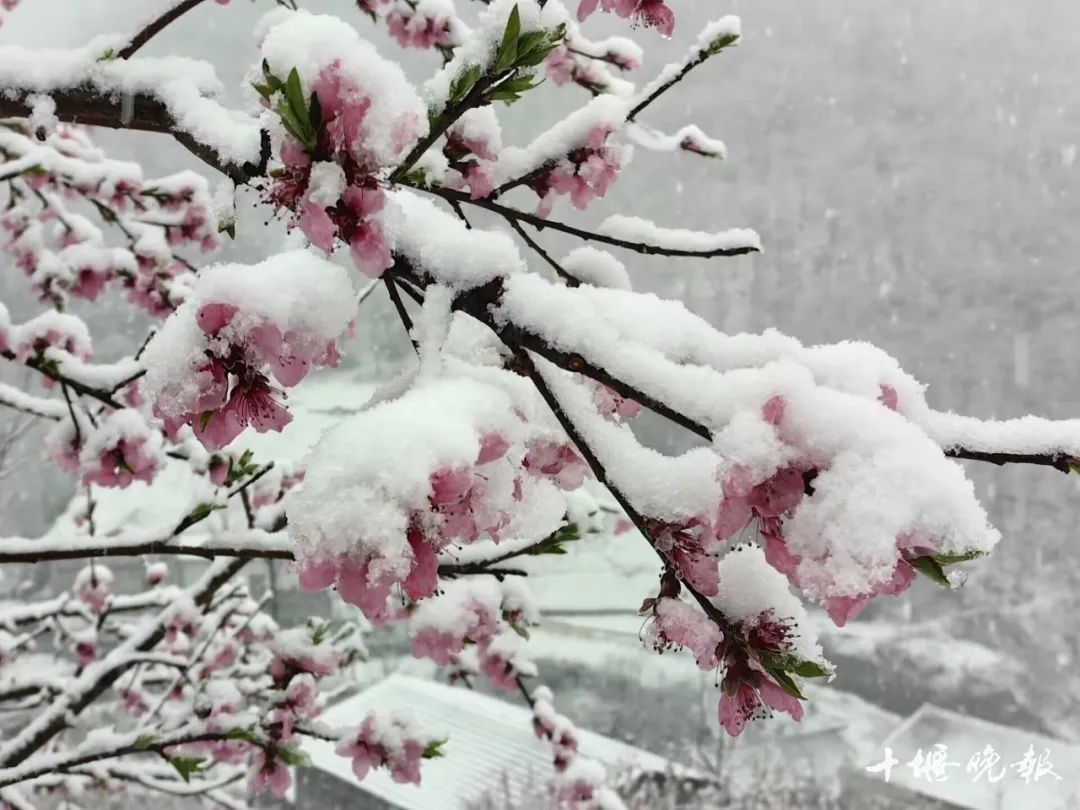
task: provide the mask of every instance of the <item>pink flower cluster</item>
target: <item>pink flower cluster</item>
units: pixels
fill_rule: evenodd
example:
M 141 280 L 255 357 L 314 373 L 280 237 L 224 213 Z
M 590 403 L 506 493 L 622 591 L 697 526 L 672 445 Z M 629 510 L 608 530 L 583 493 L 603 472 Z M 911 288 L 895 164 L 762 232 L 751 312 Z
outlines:
M 802 719 L 804 711 L 799 699 L 785 690 L 766 669 L 760 661 L 781 659 L 793 655 L 792 638 L 793 631 L 789 622 L 776 616 L 770 609 L 751 619 L 735 623 L 734 630 L 742 644 L 736 645 L 736 638 L 728 639 L 723 649 L 718 650 L 721 661 L 726 661 L 726 669 L 721 686 L 723 691 L 718 710 L 718 720 L 731 736 L 739 735 L 748 720 L 765 716 L 766 707 L 789 714 L 796 722 Z
M 294 628 L 279 632 L 267 642 L 272 656 L 269 668 L 270 674 L 278 688 L 286 687 L 297 675 L 306 673 L 319 678 L 335 673 L 342 664 L 342 654 L 323 639 L 317 642 L 311 638 L 306 628 Z
M 313 84 L 313 93 L 318 99 L 321 117 L 316 146 L 310 153 L 290 135 L 285 136 L 279 153 L 285 168 L 270 190 L 270 201 L 278 207 L 292 211 L 300 228 L 312 243 L 329 254 L 335 250 L 335 238 L 348 244 L 354 264 L 367 275 L 378 278 L 392 263 L 389 243 L 379 216 L 385 205 L 385 194 L 377 175 L 379 165 L 374 155 L 364 147 L 366 119 L 372 101 L 354 82 L 343 74 L 339 63 L 334 62 L 324 67 Z M 406 145 L 417 135 L 418 122 L 402 119 L 396 122 L 395 142 Z
M 434 8 L 409 0 L 397 0 L 386 18 L 387 25 L 390 33 L 403 48 L 411 47 L 423 49 L 438 48 L 448 48 L 458 44 L 452 35 L 451 18 L 446 12 L 447 7 L 440 5 Z
M 674 648 L 685 648 L 693 654 L 698 665 L 702 670 L 709 671 L 715 670 L 719 664 L 724 636 L 715 623 L 701 611 L 676 598 L 662 596 L 655 600 L 647 600 L 646 607 L 652 609 L 653 619 L 647 631 L 647 639 L 653 648 L 659 652 Z
M 573 82 L 592 92 L 604 92 L 611 82 L 611 76 L 604 67 L 605 63 L 611 65 L 622 71 L 631 70 L 639 66 L 638 60 L 613 48 L 600 55 L 594 56 L 588 55 L 582 50 L 574 47 L 573 41 L 566 45 L 560 45 L 551 52 L 545 61 L 544 66 L 546 76 L 559 86 Z
M 671 37 L 674 31 L 675 18 L 673 13 L 662 0 L 581 0 L 577 14 L 578 20 L 583 21 L 598 9 L 614 13 L 623 18 L 632 18 L 639 24 L 655 28 L 665 37 Z
M 93 355 L 90 339 L 85 324 L 78 318 L 72 315 L 50 311 L 42 313 L 18 326 L 4 328 L 4 324 L 0 324 L 0 341 L 5 344 L 3 349 L 13 353 L 17 361 L 24 362 L 30 359 L 44 356 L 48 350 L 59 350 L 81 361 L 89 361 Z M 55 385 L 54 380 L 43 377 L 43 385 L 49 389 Z
M 765 480 L 756 483 L 745 467 L 737 466 L 730 470 L 722 483 L 723 498 L 716 519 L 715 529 L 718 537 L 725 539 L 734 535 L 752 521 L 757 521 L 766 559 L 772 566 L 785 575 L 795 587 L 800 587 L 799 569 L 804 559 L 792 552 L 784 540 L 783 521 L 792 515 L 807 493 L 819 470 L 811 463 L 793 463 L 778 470 Z M 934 554 L 934 550 L 910 535 L 897 537 L 897 562 L 890 578 L 876 583 L 870 590 L 859 594 L 822 598 L 822 606 L 837 625 L 842 626 L 860 613 L 875 595 L 899 595 L 908 589 L 917 575 L 910 562 L 919 557 Z M 788 434 L 784 426 L 785 401 L 780 397 L 773 397 L 762 406 L 762 418 L 776 429 L 781 438 L 792 444 L 797 438 Z M 897 393 L 891 386 L 882 385 L 879 401 L 888 408 L 895 410 L 897 403 Z
M 531 475 L 549 479 L 562 490 L 571 491 L 580 487 L 590 472 L 588 465 L 569 441 L 559 441 L 546 438 L 538 438 L 529 441 L 522 466 Z
M 448 131 L 443 148 L 443 153 L 450 167 L 458 173 L 460 180 L 456 185 L 469 187 L 471 200 L 487 198 L 495 190 L 489 165 L 497 159 L 497 148 L 488 138 L 470 131 L 459 122 Z
M 83 484 L 114 488 L 126 488 L 136 480 L 151 483 L 161 466 L 164 459 L 160 434 L 150 430 L 141 416 L 133 409 L 121 409 L 112 413 L 93 433 L 87 441 L 80 455 L 80 464 Z
M 537 215 L 546 218 L 550 215 L 556 197 L 567 194 L 575 208 L 583 210 L 594 200 L 604 196 L 622 168 L 623 150 L 608 144 L 608 140 L 614 130 L 610 126 L 602 125 L 593 128 L 587 136 L 584 144 L 573 150 L 554 166 L 532 178 L 528 184 L 540 197 Z
M 534 732 L 538 738 L 549 742 L 552 748 L 554 767 L 557 772 L 565 772 L 578 753 L 579 743 L 576 726 L 569 719 L 555 710 L 553 696 L 549 688 L 541 686 L 534 690 L 532 703 Z
M 351 759 L 353 772 L 359 780 L 363 780 L 372 768 L 386 767 L 395 782 L 417 784 L 421 782 L 420 763 L 428 746 L 436 742 L 402 718 L 368 715 L 358 728 L 342 737 L 334 748 L 338 754 Z
M 76 576 L 73 585 L 73 592 L 76 598 L 90 609 L 93 613 L 102 613 L 107 607 L 111 600 L 113 579 L 113 575 L 110 569 L 104 566 L 96 564 L 82 568 Z
M 250 764 L 248 784 L 251 792 L 257 794 L 267 789 L 275 798 L 284 799 L 292 783 L 292 776 L 287 765 L 263 748 L 256 748 Z
M 292 387 L 299 383 L 313 366 L 336 366 L 340 358 L 334 341 L 326 341 L 306 332 L 282 329 L 269 319 L 244 313 L 235 305 L 222 302 L 203 303 L 195 315 L 196 322 L 204 337 L 206 347 L 203 358 L 191 369 L 196 386 L 183 389 L 172 395 L 165 391 L 154 403 L 154 413 L 164 420 L 167 433 L 172 437 L 182 424 L 189 424 L 206 449 L 217 450 L 232 442 L 248 425 L 259 432 L 280 431 L 291 421 L 291 413 L 278 401 L 279 391 L 270 384 L 265 368 L 282 387 Z
M 35 193 L 20 194 L 16 203 L 0 217 L 0 227 L 9 234 L 3 246 L 30 279 L 32 288 L 41 299 L 62 307 L 69 295 L 94 301 L 114 283 L 126 290 L 130 301 L 158 317 L 173 310 L 176 281 L 189 276 L 188 265 L 173 252 L 173 248 L 197 247 L 205 252 L 218 246 L 217 224 L 203 179 L 188 173 L 146 182 L 129 164 L 104 160 L 79 130 L 66 124 L 47 136 L 46 145 L 54 150 L 53 158 L 11 182 L 29 186 Z M 70 206 L 87 202 L 98 208 L 102 215 L 117 222 L 128 243 L 122 246 L 108 246 L 101 232 Z M 41 147 L 28 131 L 23 133 L 27 151 Z
M 467 648 L 475 649 L 477 669 L 498 688 L 510 691 L 517 688 L 517 675 L 531 673 L 534 667 L 524 654 L 519 633 L 536 620 L 529 610 L 523 610 L 516 594 L 491 583 L 477 582 L 455 582 L 446 586 L 444 595 L 421 606 L 414 612 L 410 624 L 411 652 L 416 658 L 428 657 L 440 666 L 467 664 L 460 657 Z
M 412 603 L 431 596 L 438 590 L 438 553 L 452 543 L 471 544 L 485 536 L 497 542 L 510 519 L 509 504 L 503 502 L 502 493 L 493 488 L 490 465 L 508 463 L 505 459 L 510 444 L 500 432 L 487 432 L 480 437 L 478 454 L 473 466 L 438 469 L 429 476 L 429 492 L 425 508 L 412 511 L 406 538 L 408 548 L 404 561 L 389 558 L 378 551 L 329 555 L 313 553 L 301 557 L 298 568 L 300 589 L 313 592 L 335 585 L 342 599 L 360 608 L 370 620 L 381 621 L 388 617 L 388 599 L 396 586 Z M 551 477 L 566 486 L 582 480 L 575 464 L 581 460 L 570 456 L 555 443 L 539 445 L 531 465 L 524 465 L 531 474 Z M 515 485 L 515 497 L 520 497 L 520 485 Z
M 730 667 L 722 683 L 723 692 L 718 709 L 718 718 L 721 726 L 732 736 L 738 736 L 749 720 L 768 717 L 767 708 L 789 714 L 797 722 L 805 715 L 799 700 L 785 691 L 758 668 L 748 664 L 742 667 Z

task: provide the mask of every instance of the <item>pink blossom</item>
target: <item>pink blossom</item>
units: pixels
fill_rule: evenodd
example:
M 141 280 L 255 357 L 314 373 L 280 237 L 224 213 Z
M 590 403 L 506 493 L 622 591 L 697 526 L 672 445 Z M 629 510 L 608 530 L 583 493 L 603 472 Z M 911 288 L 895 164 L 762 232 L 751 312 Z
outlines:
M 110 270 L 100 271 L 88 267 L 77 270 L 75 281 L 71 286 L 70 290 L 72 294 L 90 301 L 96 301 L 108 282 L 113 276 Z
M 81 669 L 93 662 L 97 656 L 97 645 L 90 641 L 82 640 L 75 643 L 73 650 L 73 656 L 77 667 Z
M 275 798 L 284 798 L 292 782 L 292 778 L 288 767 L 283 763 L 274 759 L 268 759 L 266 749 L 257 748 L 253 756 L 249 776 L 249 788 L 254 793 L 258 793 L 268 789 Z
M 335 749 L 338 754 L 352 759 L 352 769 L 358 780 L 363 780 L 371 769 L 377 767 L 387 767 L 394 782 L 420 784 L 420 762 L 427 744 L 408 723 L 395 718 L 391 719 L 377 718 L 373 715 L 368 715 L 357 729 L 339 741 Z
M 477 465 L 484 465 L 498 460 L 504 457 L 510 446 L 510 442 L 503 434 L 496 432 L 487 432 L 481 436 L 480 448 L 476 462 Z
M 716 558 L 707 554 L 695 545 L 695 541 L 678 541 L 670 552 L 673 561 L 679 571 L 690 585 L 701 594 L 709 597 L 716 596 L 719 592 L 719 585 L 718 562 Z
M 683 647 L 691 652 L 700 668 L 707 671 L 715 669 L 719 664 L 717 650 L 723 640 L 723 634 L 713 621 L 700 611 L 677 599 L 664 597 L 657 600 L 653 608 L 654 619 L 649 632 L 650 639 L 655 649 L 662 651 L 671 647 Z
M 860 594 L 855 596 L 829 597 L 822 600 L 822 606 L 826 611 L 830 618 L 836 625 L 841 627 L 861 613 L 871 599 L 871 594 Z
M 894 411 L 898 411 L 898 394 L 896 390 L 893 386 L 886 384 L 881 384 L 879 387 L 880 391 L 878 401 L 886 407 Z
M 583 484 L 588 468 L 585 462 L 569 443 L 552 441 L 547 439 L 530 440 L 528 451 L 523 461 L 523 467 L 532 475 L 547 477 L 560 488 L 567 491 L 575 490 Z
M 549 214 L 556 195 L 568 195 L 573 205 L 580 210 L 585 209 L 592 201 L 605 195 L 608 189 L 622 168 L 622 150 L 608 145 L 607 141 L 613 130 L 608 126 L 596 126 L 587 133 L 584 143 L 569 152 L 566 157 L 552 168 L 534 178 L 529 184 L 541 199 L 537 215 L 546 218 Z
M 427 657 L 440 666 L 446 666 L 451 663 L 454 655 L 461 652 L 464 648 L 464 638 L 459 634 L 433 627 L 425 627 L 413 634 L 410 644 L 410 650 L 413 656 L 417 658 Z
M 209 479 L 214 486 L 222 486 L 226 483 L 231 467 L 231 460 L 227 457 L 216 454 L 211 459 L 207 470 Z
M 766 676 L 751 671 L 744 677 L 729 671 L 723 682 L 723 693 L 719 703 L 718 718 L 721 725 L 731 736 L 738 736 L 744 728 L 748 720 L 766 715 L 761 709 L 762 704 L 774 710 L 789 714 L 795 721 L 800 721 L 805 713 L 799 700 L 790 695 Z
M 389 32 L 402 47 L 412 47 L 426 49 L 438 46 L 451 46 L 449 20 L 430 13 L 420 13 L 418 9 L 408 4 L 398 4 L 386 19 Z
M 665 38 L 673 35 L 675 20 L 674 15 L 662 0 L 581 0 L 577 14 L 578 20 L 583 21 L 599 8 L 607 12 L 612 12 L 623 18 L 634 17 L 637 22 L 648 27 L 655 27 Z
M 217 450 L 227 445 L 241 433 L 244 428 L 250 426 L 260 433 L 271 431 L 279 432 L 292 421 L 292 414 L 274 398 L 277 392 L 269 386 L 264 378 L 257 377 L 250 382 L 236 386 L 224 408 L 213 412 L 208 418 L 193 426 L 197 437 L 207 449 Z
M 721 726 L 732 736 L 738 736 L 744 728 L 746 723 L 753 715 L 759 704 L 757 693 L 747 681 L 738 680 L 729 687 L 725 681 L 724 690 L 719 703 L 718 712 L 718 719 Z
M 99 613 L 105 610 L 111 598 L 111 588 L 113 580 L 112 572 L 103 566 L 95 565 L 84 568 L 77 574 L 73 587 L 75 597 L 94 612 Z
M 336 227 L 324 207 L 308 199 L 303 203 L 298 225 L 314 246 L 331 255 L 334 249 L 334 239 L 336 235 Z
M 805 484 L 802 472 L 792 467 L 787 467 L 777 472 L 769 479 L 753 488 L 747 498 L 747 503 L 760 517 L 778 517 L 792 512 L 801 501 L 805 493 Z
M 332 586 L 337 576 L 337 567 L 334 561 L 328 559 L 304 558 L 298 565 L 298 572 L 299 588 L 306 592 L 314 592 Z
M 84 472 L 82 478 L 83 484 L 95 484 L 105 487 L 127 488 L 136 479 L 150 484 L 160 467 L 160 458 L 158 454 L 147 452 L 148 439 L 145 435 L 122 439 L 112 447 L 101 452 L 96 459 L 96 466 Z
M 599 413 L 607 419 L 614 421 L 618 418 L 625 419 L 632 419 L 641 412 L 642 406 L 634 400 L 624 397 L 605 385 L 598 385 L 593 392 L 592 400 Z
M 343 600 L 359 608 L 369 620 L 379 621 L 387 615 L 387 603 L 394 581 L 393 576 L 372 574 L 370 561 L 344 557 L 339 563 L 336 582 L 338 592 Z
M 573 55 L 566 46 L 560 45 L 551 52 L 545 62 L 545 75 L 558 86 L 562 86 L 572 81 L 574 77 L 576 63 Z
M 409 574 L 402 583 L 402 588 L 409 599 L 416 601 L 434 595 L 438 588 L 438 557 L 436 549 L 417 531 L 410 531 L 408 535 L 408 541 L 413 553 L 413 560 Z
M 216 302 L 204 304 L 195 315 L 196 323 L 205 334 L 215 336 L 233 321 L 238 312 L 238 308 L 232 304 Z

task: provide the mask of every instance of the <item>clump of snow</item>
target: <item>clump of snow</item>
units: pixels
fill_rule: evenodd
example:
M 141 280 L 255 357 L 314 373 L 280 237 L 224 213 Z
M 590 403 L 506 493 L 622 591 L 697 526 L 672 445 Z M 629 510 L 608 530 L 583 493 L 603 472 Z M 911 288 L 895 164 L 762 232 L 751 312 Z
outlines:
M 789 637 L 790 652 L 802 660 L 824 662 L 822 649 L 804 606 L 798 597 L 790 591 L 787 578 L 768 563 L 760 547 L 753 545 L 741 545 L 729 551 L 719 562 L 720 578 L 720 593 L 711 601 L 727 618 L 735 622 L 747 622 L 751 624 L 763 613 L 771 611 L 774 617 L 787 623 L 792 631 Z
M 599 287 L 627 290 L 631 290 L 631 281 L 624 264 L 608 252 L 589 246 L 582 246 L 574 249 L 559 261 L 560 266 L 575 278 L 583 283 Z
M 643 218 L 620 215 L 612 215 L 602 222 L 598 229 L 599 233 L 629 242 L 642 243 L 673 251 L 706 252 L 745 249 L 761 251 L 760 236 L 751 229 L 737 228 L 716 232 L 707 232 L 663 227 Z
M 306 98 L 310 97 L 317 79 L 328 67 L 333 66 L 336 73 L 354 81 L 368 104 L 363 117 L 363 147 L 380 166 L 393 165 L 426 130 L 426 108 L 398 64 L 382 57 L 371 43 L 361 37 L 357 30 L 337 17 L 297 11 L 285 15 L 275 9 L 262 25 L 261 53 L 273 74 L 283 81 L 294 68 L 299 74 Z
M 507 234 L 489 230 L 469 229 L 455 216 L 408 190 L 397 190 L 387 195 L 397 210 L 395 216 L 388 217 L 388 231 L 394 242 L 396 251 L 404 256 L 420 271 L 426 273 L 439 282 L 460 290 L 476 287 L 496 278 L 526 272 L 526 266 L 513 240 Z

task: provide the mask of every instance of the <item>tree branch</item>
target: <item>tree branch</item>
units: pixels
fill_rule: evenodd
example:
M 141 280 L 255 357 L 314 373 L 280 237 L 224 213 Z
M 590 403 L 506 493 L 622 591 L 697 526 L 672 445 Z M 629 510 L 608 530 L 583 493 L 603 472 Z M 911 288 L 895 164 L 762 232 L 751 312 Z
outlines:
M 126 60 L 132 56 L 155 36 L 188 11 L 201 4 L 205 0 L 182 0 L 178 4 L 168 9 L 149 23 L 133 37 L 129 43 L 116 54 L 117 58 Z
M 222 160 L 212 146 L 201 143 L 178 126 L 163 101 L 151 95 L 140 93 L 124 95 L 116 94 L 110 95 L 87 85 L 53 90 L 47 94 L 56 102 L 55 115 L 60 121 L 85 125 L 161 133 L 170 135 L 203 162 L 240 184 L 245 184 L 254 178 L 265 175 L 271 152 L 270 136 L 266 130 L 262 130 L 259 162 L 237 164 Z M 30 117 L 33 105 L 28 99 L 35 94 L 7 87 L 7 92 L 0 95 L 0 117 Z
M 165 637 L 165 624 L 170 615 L 168 607 L 146 623 L 104 658 L 84 669 L 81 675 L 73 679 L 68 689 L 52 703 L 46 711 L 39 715 L 18 733 L 0 745 L 0 766 L 7 768 L 0 777 L 0 786 L 23 780 L 24 776 L 13 777 L 12 772 L 32 754 L 44 746 L 111 687 L 132 664 L 131 655 L 151 651 Z M 246 560 L 235 560 L 210 569 L 201 580 L 188 590 L 197 606 L 204 609 L 210 602 L 216 592 L 244 567 Z
M 469 204 L 498 214 L 506 219 L 526 223 L 539 230 L 550 229 L 583 239 L 617 247 L 643 254 L 676 257 L 710 258 L 721 256 L 734 256 L 760 252 L 757 247 L 746 245 L 730 248 L 717 248 L 706 250 L 674 249 L 643 242 L 635 242 L 579 228 L 554 220 L 550 220 L 486 199 L 472 199 L 468 193 L 442 187 L 436 188 L 405 183 L 411 187 L 443 198 L 453 202 Z

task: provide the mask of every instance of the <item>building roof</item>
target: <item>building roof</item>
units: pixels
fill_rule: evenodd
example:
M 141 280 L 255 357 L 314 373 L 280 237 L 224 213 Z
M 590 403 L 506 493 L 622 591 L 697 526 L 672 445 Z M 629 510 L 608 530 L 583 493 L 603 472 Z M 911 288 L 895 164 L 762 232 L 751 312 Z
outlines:
M 892 770 L 889 782 L 922 795 L 968 810 L 1068 810 L 1080 807 L 1080 746 L 1035 733 L 960 714 L 929 704 L 924 704 L 888 736 L 875 756 L 883 758 L 887 746 L 899 762 Z M 947 778 L 941 781 L 932 781 L 915 775 L 913 768 L 908 766 L 920 749 L 925 755 L 939 743 L 947 747 L 947 761 L 957 763 L 957 767 L 946 767 Z M 1036 758 L 1048 751 L 1048 762 L 1061 779 L 1048 775 L 1025 781 L 1017 768 L 1008 767 L 1022 761 L 1030 746 Z M 995 782 L 968 770 L 969 760 L 990 745 L 1001 758 L 990 770 L 995 777 L 1004 772 Z
M 329 707 L 320 719 L 332 726 L 358 725 L 368 712 L 406 712 L 425 728 L 447 737 L 443 757 L 423 763 L 421 786 L 395 784 L 383 768 L 369 774 L 361 783 L 353 775 L 350 761 L 334 753 L 332 743 L 305 738 L 303 748 L 314 767 L 404 810 L 464 810 L 490 790 L 503 797 L 504 786 L 511 796 L 519 796 L 524 785 L 552 778 L 551 746 L 533 736 L 531 712 L 526 708 L 468 690 L 401 675 L 393 675 L 361 693 Z M 579 730 L 580 753 L 605 765 L 611 773 L 627 766 L 662 772 L 670 765 L 664 758 L 586 730 Z

